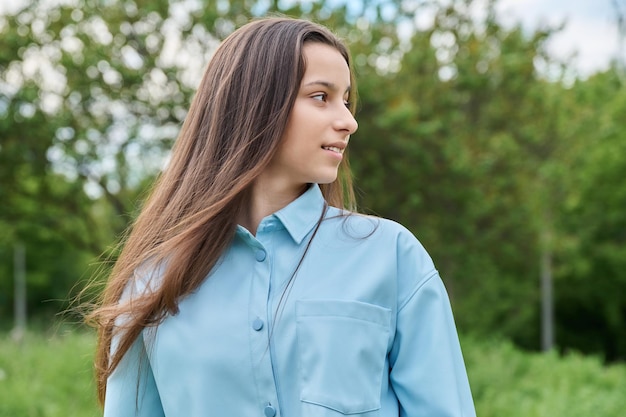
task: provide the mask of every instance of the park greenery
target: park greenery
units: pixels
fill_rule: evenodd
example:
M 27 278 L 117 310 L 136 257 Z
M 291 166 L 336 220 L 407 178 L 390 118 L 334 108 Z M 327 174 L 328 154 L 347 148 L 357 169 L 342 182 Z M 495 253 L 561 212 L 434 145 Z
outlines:
M 544 354 L 522 352 L 504 340 L 463 338 L 462 342 L 477 413 L 480 417 L 622 417 L 626 408 L 626 365 L 605 366 L 598 358 L 574 354 L 560 356 L 555 352 Z M 96 400 L 94 384 L 89 365 L 95 344 L 95 335 L 60 327 L 48 332 L 27 334 L 21 346 L 8 339 L 0 339 L 0 417 L 95 417 L 102 414 Z
M 459 330 L 470 338 L 469 363 L 482 368 L 473 385 L 480 398 L 490 398 L 481 415 L 516 415 L 498 391 L 514 379 L 538 372 L 552 385 L 549 396 L 559 390 L 570 394 L 549 399 L 568 413 L 546 413 L 532 402 L 547 395 L 535 387 L 514 385 L 525 392 L 524 415 L 601 415 L 597 409 L 581 414 L 568 401 L 589 401 L 596 394 L 581 387 L 597 378 L 601 386 L 624 393 L 624 368 L 603 369 L 597 360 L 613 362 L 626 360 L 626 177 L 626 63 L 616 59 L 608 69 L 582 79 L 570 65 L 547 54 L 546 44 L 559 28 L 544 27 L 531 31 L 502 24 L 496 10 L 497 1 L 453 0 L 433 3 L 392 0 L 331 1 L 193 0 L 68 0 L 55 2 L 33 1 L 0 17 L 0 321 L 7 328 L 13 305 L 13 255 L 17 243 L 26 248 L 27 305 L 30 316 L 52 321 L 69 303 L 107 256 L 116 257 L 115 241 L 132 221 L 154 177 L 163 166 L 205 65 L 219 41 L 251 18 L 273 13 L 311 18 L 333 28 L 351 47 L 359 87 L 358 131 L 351 140 L 350 157 L 361 211 L 397 220 L 411 229 L 429 250 L 450 292 Z M 541 349 L 541 276 L 549 275 L 553 283 L 556 351 L 546 356 L 525 356 L 516 349 Z M 598 406 L 625 406 L 607 393 Z M 549 366 L 565 373 L 567 382 L 549 374 Z M 433 17 L 430 26 L 416 23 L 419 14 Z M 7 345 L 0 345 L 0 360 L 6 366 Z M 492 347 L 476 340 L 508 340 Z M 90 341 L 70 340 L 88 351 Z M 30 410 L 28 415 L 58 415 Z M 507 371 L 496 376 L 494 366 Z M 594 355 L 587 359 L 572 352 Z

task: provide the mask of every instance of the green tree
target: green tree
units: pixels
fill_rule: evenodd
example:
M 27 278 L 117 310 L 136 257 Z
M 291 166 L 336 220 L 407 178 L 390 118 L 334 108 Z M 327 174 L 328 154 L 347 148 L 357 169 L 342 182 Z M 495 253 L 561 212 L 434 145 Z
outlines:
M 543 198 L 550 190 L 537 194 L 538 172 L 553 158 L 558 135 L 551 123 L 556 107 L 547 97 L 560 89 L 539 77 L 534 64 L 539 59 L 547 60 L 543 45 L 552 32 L 548 30 L 526 35 L 520 27 L 505 28 L 498 23 L 492 3 L 484 21 L 478 21 L 470 13 L 471 2 L 459 1 L 437 10 L 433 27 L 416 32 L 411 41 L 411 48 L 402 58 L 399 72 L 377 81 L 364 90 L 361 130 L 365 135 L 355 137 L 354 166 L 365 196 L 363 204 L 378 213 L 401 221 L 415 231 L 431 252 L 452 295 L 460 327 L 483 333 L 496 332 L 511 337 L 526 347 L 537 347 L 539 338 L 539 233 L 546 224 L 534 220 Z
M 557 79 L 546 79 L 537 68 L 549 68 L 552 75 L 568 70 L 567 65 L 552 61 L 543 50 L 554 30 L 548 28 L 530 33 L 517 26 L 504 28 L 495 12 L 495 0 L 488 3 L 481 18 L 475 12 L 478 3 L 468 0 L 429 3 L 389 0 L 284 2 L 280 1 L 84 0 L 73 5 L 34 1 L 15 14 L 0 17 L 0 229 L 0 315 L 10 311 L 12 242 L 21 241 L 27 246 L 31 310 L 42 309 L 41 300 L 62 298 L 81 277 L 90 275 L 87 264 L 102 252 L 111 253 L 110 245 L 130 223 L 151 180 L 164 164 L 204 67 L 219 41 L 251 18 L 275 12 L 310 18 L 332 27 L 351 45 L 362 100 L 357 115 L 360 126 L 349 147 L 362 209 L 403 222 L 422 240 L 440 269 L 451 295 L 461 331 L 503 334 L 525 347 L 539 348 L 540 267 L 555 271 L 558 346 L 603 351 L 609 358 L 626 357 L 623 337 L 624 309 L 623 249 L 624 203 L 619 180 L 624 173 L 623 75 L 616 69 L 567 87 Z M 415 16 L 434 16 L 432 27 L 417 26 Z
M 129 224 L 137 210 L 138 200 L 166 160 L 167 152 L 176 136 L 204 66 L 221 39 L 254 16 L 277 12 L 323 21 L 354 42 L 357 49 L 376 44 L 385 34 L 387 47 L 395 42 L 395 24 L 403 12 L 391 2 L 383 7 L 378 2 L 346 3 L 328 7 L 323 0 L 291 5 L 275 1 L 266 3 L 244 0 L 226 2 L 204 1 L 200 2 L 129 0 L 122 1 L 86 0 L 75 3 L 31 2 L 16 13 L 0 17 L 0 201 L 0 224 L 6 232 L 0 242 L 0 288 L 3 294 L 11 294 L 11 253 L 14 240 L 24 241 L 28 254 L 29 298 L 34 310 L 43 299 L 66 293 L 87 267 L 84 259 L 94 259 L 103 252 L 110 252 L 110 244 Z M 3 315 L 10 309 L 11 297 L 5 295 L 1 308 Z M 357 29 L 357 17 L 362 15 L 378 23 L 369 25 L 362 17 Z M 56 272 L 65 264 L 66 272 L 60 280 Z
M 568 125 L 574 137 L 572 141 L 576 146 L 576 158 L 570 167 L 567 199 L 563 203 L 561 224 L 566 238 L 559 253 L 560 260 L 557 272 L 557 303 L 558 330 L 564 346 L 574 346 L 587 352 L 601 352 L 610 360 L 626 357 L 626 337 L 623 330 L 626 325 L 626 300 L 623 295 L 626 288 L 626 221 L 626 193 L 622 184 L 626 174 L 626 123 L 623 116 L 626 112 L 626 89 L 618 66 L 606 72 L 596 75 L 584 82 L 577 82 L 568 93 L 575 106 L 569 110 Z

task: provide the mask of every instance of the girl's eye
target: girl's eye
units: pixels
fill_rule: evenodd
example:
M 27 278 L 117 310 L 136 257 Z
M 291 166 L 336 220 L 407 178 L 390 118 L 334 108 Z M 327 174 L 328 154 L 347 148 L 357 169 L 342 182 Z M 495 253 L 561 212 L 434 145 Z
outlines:
M 346 100 L 345 102 L 344 100 L 344 106 L 345 104 L 346 108 L 350 109 L 351 106 L 351 102 Z
M 314 95 L 311 97 L 315 100 L 325 102 L 327 101 L 327 94 L 325 93 L 319 93 Z

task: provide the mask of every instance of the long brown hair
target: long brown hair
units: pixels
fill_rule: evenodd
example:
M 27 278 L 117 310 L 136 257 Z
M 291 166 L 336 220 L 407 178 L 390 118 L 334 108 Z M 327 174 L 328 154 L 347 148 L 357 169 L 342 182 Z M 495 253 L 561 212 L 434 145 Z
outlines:
M 305 70 L 305 63 L 302 49 L 305 42 L 317 42 L 329 45 L 339 51 L 351 68 L 349 53 L 343 43 L 326 28 L 304 20 L 275 17 L 251 22 L 237 30 L 220 45 L 209 63 L 173 149 L 169 164 L 155 184 L 151 194 L 122 244 L 123 249 L 112 270 L 98 307 L 86 318 L 99 329 L 95 365 L 99 401 L 103 404 L 107 379 L 143 329 L 160 323 L 167 314 L 177 314 L 179 301 L 200 286 L 232 240 L 238 216 L 247 207 L 253 182 L 269 163 L 279 146 Z M 330 205 L 353 209 L 354 197 L 349 169 L 345 157 L 336 182 L 320 186 L 325 198 Z M 151 265 L 166 265 L 157 286 L 128 300 L 120 301 L 124 289 L 133 286 L 134 272 L 147 261 Z M 114 334 L 119 336 L 116 352 L 111 353 L 111 344 Z M 356 91 L 352 77 L 352 94 Z M 356 100 L 351 96 L 352 107 Z

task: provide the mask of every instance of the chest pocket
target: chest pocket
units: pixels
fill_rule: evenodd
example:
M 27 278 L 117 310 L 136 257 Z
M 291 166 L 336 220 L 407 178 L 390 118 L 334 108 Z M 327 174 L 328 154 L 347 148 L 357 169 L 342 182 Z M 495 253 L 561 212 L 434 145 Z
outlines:
M 302 403 L 302 417 L 349 415 L 359 415 L 376 416 L 380 406 L 382 379 L 387 377 L 385 367 L 390 328 L 391 310 L 383 307 L 356 301 L 322 300 L 299 300 L 296 305 L 300 387 L 300 399 Z

